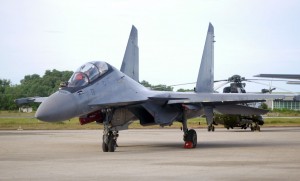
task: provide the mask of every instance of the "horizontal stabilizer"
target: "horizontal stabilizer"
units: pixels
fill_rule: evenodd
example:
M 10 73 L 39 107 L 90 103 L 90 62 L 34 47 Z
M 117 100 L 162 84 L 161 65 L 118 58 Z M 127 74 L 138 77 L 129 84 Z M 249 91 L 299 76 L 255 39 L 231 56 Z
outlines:
M 270 112 L 268 110 L 260 109 L 246 106 L 238 105 L 218 105 L 220 106 L 215 106 L 215 110 L 220 113 L 223 114 L 238 115 L 240 114 L 245 116 L 256 115 L 262 115 L 268 113 L 266 112 Z

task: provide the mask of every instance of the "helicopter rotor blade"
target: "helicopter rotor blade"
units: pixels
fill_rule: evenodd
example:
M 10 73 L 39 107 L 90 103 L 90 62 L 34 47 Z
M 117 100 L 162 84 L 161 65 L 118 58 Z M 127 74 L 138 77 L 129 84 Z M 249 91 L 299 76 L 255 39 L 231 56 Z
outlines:
M 187 85 L 196 84 L 196 82 L 192 82 L 188 83 L 183 83 L 171 85 L 168 85 L 173 87 L 176 86 Z M 214 83 L 218 82 L 227 81 L 229 80 L 224 80 L 226 79 L 222 80 L 218 80 L 214 81 Z
M 251 82 L 251 80 L 262 81 L 288 81 L 290 80 L 280 79 L 243 79 L 246 81 L 250 80 Z
M 185 85 L 196 84 L 196 82 L 193 82 L 189 83 L 182 83 L 180 84 L 168 85 L 172 87 L 177 86 Z
M 225 82 L 219 85 L 215 88 L 214 89 L 215 91 L 219 89 L 229 83 L 231 82 L 228 81 L 226 82 Z
M 228 81 L 228 79 L 223 79 L 225 80 L 215 80 L 214 83 L 217 82 Z
M 245 81 L 251 82 L 252 81 L 285 81 L 289 84 L 300 84 L 300 80 L 299 82 L 297 81 L 291 81 L 283 79 L 246 79 L 242 77 L 243 79 L 240 80 L 240 82 Z M 226 81 L 221 87 L 225 85 L 230 82 L 234 82 L 232 78 L 233 77 L 229 77 L 232 79 L 215 80 L 214 83 Z M 196 82 L 190 82 L 188 83 L 182 83 L 171 85 L 169 85 L 173 87 L 176 86 L 187 85 L 196 84 Z M 214 90 L 216 90 L 220 88 L 219 85 L 217 89 Z M 253 83 L 257 83 L 259 84 L 261 83 L 255 82 Z M 264 85 L 266 84 L 261 84 Z
M 264 83 L 253 81 L 247 80 L 247 82 L 250 82 L 262 85 L 270 87 L 269 89 L 271 89 L 271 87 L 273 87 L 280 90 L 287 92 L 289 92 L 296 95 L 298 94 L 294 92 L 289 90 L 285 89 L 275 86 L 272 85 L 272 86 L 269 85 Z

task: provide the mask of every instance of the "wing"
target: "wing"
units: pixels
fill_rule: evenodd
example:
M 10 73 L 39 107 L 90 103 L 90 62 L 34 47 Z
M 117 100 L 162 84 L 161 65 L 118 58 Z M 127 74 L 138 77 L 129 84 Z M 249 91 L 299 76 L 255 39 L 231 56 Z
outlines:
M 26 98 L 21 98 L 14 100 L 16 104 L 20 105 L 25 104 L 31 103 L 34 102 L 40 103 L 44 101 L 44 100 L 48 98 L 49 97 L 28 97 Z
M 232 104 L 243 103 L 256 102 L 260 102 L 271 99 L 282 99 L 286 96 L 282 95 L 258 94 L 240 93 L 187 93 L 177 93 L 173 92 L 175 93 L 162 93 L 152 97 L 152 99 L 164 98 L 169 99 L 168 104 L 178 104 L 182 103 L 191 104 L 197 103 L 214 104 L 220 103 L 224 104 L 225 103 Z
M 216 111 L 217 111 L 222 114 L 229 114 L 233 115 L 238 113 L 242 115 L 262 115 L 267 113 L 268 111 L 269 110 L 260 109 L 247 106 L 237 105 L 219 105 L 215 106 Z
M 167 100 L 164 104 L 182 104 L 193 105 L 203 107 L 204 113 L 206 116 L 207 125 L 211 125 L 213 122 L 213 113 L 214 109 L 219 112 L 225 114 L 231 114 L 240 115 L 238 114 L 247 115 L 260 115 L 265 113 L 265 111 L 258 109 L 239 105 L 235 105 L 241 103 L 258 102 L 262 102 L 268 99 L 282 99 L 286 96 L 282 95 L 269 95 L 261 94 L 235 93 L 237 94 L 232 93 L 228 94 L 216 93 L 177 93 L 162 93 L 155 96 L 151 97 L 151 99 L 158 99 L 163 97 Z

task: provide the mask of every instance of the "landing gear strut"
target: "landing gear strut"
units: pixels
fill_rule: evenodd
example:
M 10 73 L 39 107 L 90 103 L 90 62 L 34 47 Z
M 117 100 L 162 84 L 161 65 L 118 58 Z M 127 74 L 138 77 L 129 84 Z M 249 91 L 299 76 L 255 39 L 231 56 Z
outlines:
M 185 141 L 184 148 L 196 148 L 197 144 L 197 134 L 195 130 L 194 129 L 190 129 L 190 131 L 187 127 L 187 123 L 186 114 L 184 110 L 183 112 L 183 117 L 182 122 L 183 126 L 182 128 L 184 133 L 183 140 Z
M 104 126 L 102 147 L 103 152 L 114 152 L 116 149 L 117 145 L 118 131 L 113 129 L 113 128 L 110 123 L 111 123 L 112 117 L 113 115 L 111 110 L 106 110 L 106 115 L 104 123 L 103 121 Z
M 259 131 L 260 133 L 260 127 L 256 121 L 254 126 L 252 126 L 252 123 L 250 127 L 251 129 L 251 131 Z
M 212 131 L 213 133 L 215 130 L 214 124 L 213 126 L 212 124 L 208 126 L 208 132 Z

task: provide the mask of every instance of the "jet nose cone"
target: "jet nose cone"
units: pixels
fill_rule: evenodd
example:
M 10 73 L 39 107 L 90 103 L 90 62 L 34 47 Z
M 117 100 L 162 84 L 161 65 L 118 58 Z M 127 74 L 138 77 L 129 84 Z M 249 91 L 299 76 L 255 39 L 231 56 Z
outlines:
M 62 121 L 67 120 L 71 118 L 76 116 L 77 108 L 76 99 L 74 99 L 74 97 L 71 93 L 67 93 L 58 91 L 57 92 L 53 94 L 44 101 L 39 107 L 35 115 L 36 118 L 42 121 L 51 122 Z

